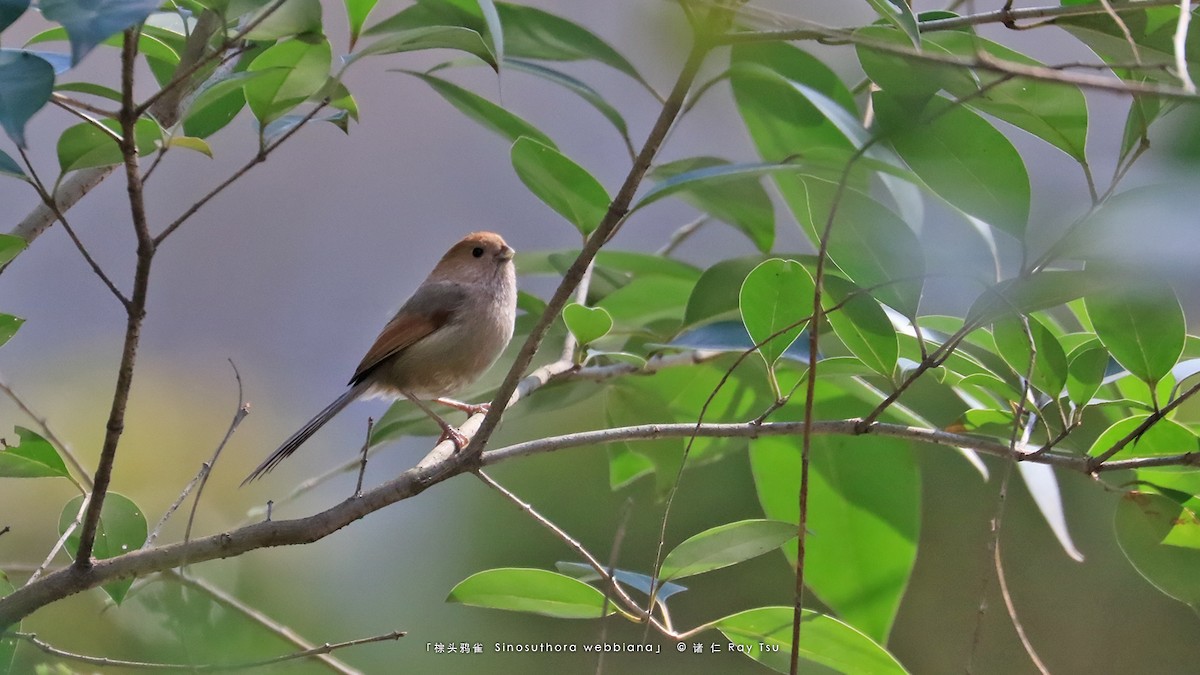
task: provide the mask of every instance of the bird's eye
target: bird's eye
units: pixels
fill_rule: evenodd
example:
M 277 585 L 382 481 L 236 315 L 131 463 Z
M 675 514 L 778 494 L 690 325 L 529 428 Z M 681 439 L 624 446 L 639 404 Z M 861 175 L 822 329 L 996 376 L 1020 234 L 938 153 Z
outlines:
M 484 253 L 484 249 L 481 247 L 475 247 L 472 251 L 472 255 L 477 258 L 482 257 Z

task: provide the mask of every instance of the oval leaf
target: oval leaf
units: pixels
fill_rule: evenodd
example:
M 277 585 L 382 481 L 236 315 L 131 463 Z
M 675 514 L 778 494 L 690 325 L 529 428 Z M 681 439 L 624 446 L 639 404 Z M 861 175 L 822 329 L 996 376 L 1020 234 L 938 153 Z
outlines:
M 144 515 L 135 503 L 120 493 L 109 492 L 104 499 L 92 555 L 97 559 L 106 559 L 137 550 L 143 546 L 147 537 L 147 525 Z M 60 515 L 59 534 L 63 533 L 78 515 L 84 498 L 81 494 L 69 501 Z M 101 587 L 116 604 L 121 604 L 134 579 L 130 578 L 112 582 Z M 66 540 L 66 549 L 74 556 L 79 544 L 79 530 L 78 526 Z
M 800 659 L 843 673 L 869 673 L 873 675 L 902 675 L 907 672 L 897 660 L 881 646 L 854 628 L 832 617 L 809 610 L 803 610 L 799 650 Z M 788 673 L 790 669 L 791 635 L 794 611 L 792 607 L 763 607 L 740 612 L 717 620 L 709 624 L 722 632 L 730 641 L 744 646 L 744 653 L 777 672 Z
M 447 597 L 447 601 L 475 606 L 531 613 L 565 619 L 599 618 L 614 611 L 611 603 L 606 603 L 604 594 L 595 588 L 569 576 L 545 570 L 524 568 L 500 568 L 477 572 L 455 586 Z
M 660 570 L 660 577 L 664 580 L 678 579 L 730 566 L 776 549 L 797 535 L 796 525 L 780 521 L 759 519 L 739 521 L 715 527 L 688 538 L 666 555 Z
M 429 26 L 391 33 L 349 56 L 346 61 L 347 65 L 367 56 L 398 53 L 431 49 L 450 49 L 462 51 L 478 57 L 495 70 L 499 69 L 496 56 L 478 32 L 458 26 Z
M 1085 300 L 1087 311 L 1098 336 L 1118 363 L 1145 382 L 1156 382 L 1169 372 L 1182 353 L 1186 336 L 1186 325 L 1183 311 L 1172 289 L 1165 285 L 1140 285 L 1135 289 L 1125 289 L 1120 292 L 1090 297 Z
M 113 165 L 123 162 L 122 150 L 114 138 L 96 128 L 93 124 L 85 122 L 68 128 L 60 136 L 57 145 L 57 154 L 62 174 L 85 168 Z M 135 134 L 139 156 L 144 156 L 156 150 L 162 142 L 163 132 L 157 122 L 148 118 L 139 118 L 135 126 Z M 106 119 L 99 122 L 116 133 L 120 133 L 120 125 L 116 120 Z
M 569 158 L 550 146 L 528 137 L 521 137 L 513 145 L 511 151 L 512 164 L 519 178 L 537 197 L 570 222 L 585 236 L 593 232 L 606 215 L 611 199 L 605 189 L 592 175 Z
M 257 56 L 248 67 L 248 72 L 262 72 L 263 76 L 244 82 L 244 92 L 246 101 L 260 124 L 264 126 L 283 115 L 321 90 L 327 82 L 332 58 L 330 44 L 322 38 L 316 41 L 293 39 L 273 45 Z
M 823 307 L 829 312 L 825 316 L 834 332 L 852 354 L 878 374 L 891 378 L 896 365 L 899 351 L 899 343 L 895 328 L 880 305 L 871 295 L 849 282 L 835 276 L 829 275 L 824 277 Z
M 754 344 L 764 343 L 758 350 L 768 367 L 773 367 L 777 360 L 799 336 L 812 312 L 815 287 L 811 275 L 799 262 L 775 258 L 765 261 L 754 268 L 742 284 L 739 299 L 739 305 L 744 325 Z
M 76 64 L 97 45 L 110 37 L 142 22 L 161 5 L 160 0 L 98 0 L 90 2 L 81 2 L 77 0 L 41 0 L 39 6 L 45 18 L 63 25 L 69 35 L 72 53 L 72 63 Z
M 1178 522 L 1183 512 L 1182 504 L 1158 494 L 1137 491 L 1125 494 L 1118 504 L 1114 518 L 1117 539 L 1122 551 L 1137 571 L 1163 593 L 1200 611 L 1200 577 L 1194 573 L 1200 565 L 1200 551 L 1193 548 L 1168 545 L 1163 542 Z
M 24 51 L 0 49 L 0 126 L 19 147 L 26 147 L 24 128 L 29 119 L 48 102 L 53 90 L 55 72 L 53 66 L 43 58 Z

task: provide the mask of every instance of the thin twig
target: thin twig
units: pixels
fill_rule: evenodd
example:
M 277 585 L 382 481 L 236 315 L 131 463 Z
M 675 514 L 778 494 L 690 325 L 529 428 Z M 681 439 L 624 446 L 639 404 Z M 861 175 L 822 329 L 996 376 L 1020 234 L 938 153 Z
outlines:
M 1147 416 L 1145 420 L 1130 432 L 1120 439 L 1112 446 L 1101 454 L 1089 459 L 1089 465 L 1092 470 L 1097 469 L 1130 443 L 1138 439 L 1151 427 L 1184 402 L 1200 391 L 1200 382 L 1197 382 L 1166 405 Z
M 344 648 L 391 640 L 397 640 L 408 634 L 404 631 L 394 631 L 384 634 L 336 643 L 327 643 L 302 651 L 262 660 L 231 664 L 177 664 L 134 661 L 93 656 L 64 650 L 40 639 L 33 633 L 7 632 L 4 637 L 18 638 L 51 656 L 94 666 L 173 671 L 206 672 L 220 672 L 253 669 L 320 655 L 325 655 Z
M 633 498 L 629 496 L 623 504 L 618 520 L 618 525 L 614 534 L 608 562 L 607 571 L 610 576 L 614 575 L 623 542 L 626 534 L 629 521 L 632 514 Z M 604 605 L 601 612 L 600 627 L 599 635 L 597 639 L 598 643 L 602 644 L 606 642 L 609 623 L 607 619 L 609 613 L 608 609 L 611 598 L 610 590 L 605 588 Z M 597 658 L 596 675 L 603 675 L 604 651 L 601 650 Z M 670 629 L 669 619 L 665 624 Z M 665 613 L 663 619 L 667 619 Z
M 62 225 L 72 242 L 96 275 L 124 307 L 128 310 L 130 301 L 115 285 L 86 248 L 59 208 L 55 200 L 39 177 L 24 148 L 18 147 L 18 151 L 31 178 L 31 183 L 45 206 L 52 211 L 55 217 Z
M 481 470 L 475 470 L 475 475 L 485 484 L 498 492 L 544 527 L 552 532 L 557 538 L 588 563 L 624 606 L 622 612 L 638 620 L 647 622 L 665 635 L 670 632 L 651 615 L 641 608 L 616 581 L 605 566 L 579 542 L 527 503 L 505 488 Z
M 237 386 L 237 409 L 225 434 L 208 462 L 203 463 L 197 476 L 199 484 L 196 490 L 196 495 L 192 503 L 184 533 L 184 542 L 190 541 L 194 520 L 202 494 L 212 470 L 230 439 L 250 411 L 250 406 L 244 401 L 242 379 L 234 361 L 229 359 L 230 366 L 233 370 Z
M 52 547 L 44 560 L 38 567 L 34 569 L 26 584 L 36 581 L 53 561 L 59 551 L 63 549 L 67 541 L 79 525 L 87 508 L 90 496 L 85 495 L 81 502 L 80 507 L 74 519 L 67 526 L 61 534 L 59 538 Z
M 373 417 L 368 417 L 366 428 L 366 432 L 362 448 L 360 464 L 355 491 L 352 495 L 356 498 L 362 496 L 362 489 L 363 481 L 367 465 L 368 455 L 372 433 L 375 421 Z
M 90 476 L 70 447 L 57 436 L 49 425 L 47 419 L 36 414 L 5 380 L 0 374 L 0 388 L 17 406 L 20 410 L 38 425 L 44 437 L 55 446 L 60 456 L 64 457 L 73 471 L 67 476 L 84 494 L 91 490 L 92 485 Z
M 295 125 L 273 142 L 262 148 L 248 161 L 240 168 L 194 203 L 179 216 L 164 228 L 153 240 L 155 246 L 159 245 L 193 215 L 205 205 L 257 165 L 263 163 L 271 153 L 295 134 L 310 121 L 328 104 L 329 100 L 325 99 L 318 104 Z
M 1000 541 L 997 541 L 994 550 L 994 562 L 999 590 L 1005 604 L 1007 611 L 1019 638 L 1027 654 L 1041 675 L 1051 675 L 1049 670 L 1038 655 L 1024 629 L 1023 625 L 1018 619 L 1014 602 L 1007 584 L 1005 571 L 1002 562 Z
M 659 257 L 668 257 L 683 243 L 694 234 L 711 219 L 706 213 L 699 217 L 681 226 L 672 233 L 668 241 L 653 254 Z

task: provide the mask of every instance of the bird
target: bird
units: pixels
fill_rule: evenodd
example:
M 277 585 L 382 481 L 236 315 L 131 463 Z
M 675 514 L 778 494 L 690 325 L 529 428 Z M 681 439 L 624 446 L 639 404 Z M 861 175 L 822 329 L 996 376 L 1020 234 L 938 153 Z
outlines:
M 513 336 L 516 310 L 516 275 L 513 261 L 514 251 L 499 234 L 484 231 L 470 233 L 454 244 L 385 326 L 362 359 L 348 383 L 348 389 L 291 436 L 242 481 L 243 486 L 265 475 L 297 450 L 314 433 L 355 399 L 377 397 L 406 398 L 432 418 L 459 451 L 467 445 L 467 438 L 424 403 L 431 400 L 473 414 L 487 410 L 487 404 L 473 405 L 445 398 L 475 381 L 494 364 Z

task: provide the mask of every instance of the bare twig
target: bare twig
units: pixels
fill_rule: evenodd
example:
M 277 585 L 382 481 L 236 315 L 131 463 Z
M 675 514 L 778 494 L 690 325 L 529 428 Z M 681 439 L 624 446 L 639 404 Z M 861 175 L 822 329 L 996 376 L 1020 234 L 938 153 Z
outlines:
M 273 151 L 293 136 L 310 121 L 330 102 L 326 98 L 308 112 L 300 121 L 273 142 L 262 148 L 240 168 L 194 203 L 152 239 L 155 246 L 159 245 L 185 222 L 205 205 L 257 165 L 263 163 Z
M 362 448 L 360 464 L 360 468 L 357 479 L 355 492 L 352 495 L 357 498 L 362 495 L 362 486 L 366 468 L 367 466 L 368 452 L 370 445 L 371 437 L 374 425 L 374 417 L 368 417 L 366 428 L 366 432 Z
M 530 504 L 520 499 L 481 470 L 474 471 L 482 482 L 498 492 L 552 533 L 592 567 L 624 607 L 621 611 L 632 618 L 647 622 L 665 634 L 671 632 L 645 610 L 640 607 L 616 581 L 607 568 L 592 554 L 588 551 L 576 540 L 554 523 L 534 509 Z
M 235 363 L 230 359 L 228 359 L 235 376 L 238 402 L 237 409 L 225 434 L 208 462 L 203 463 L 197 477 L 199 483 L 196 492 L 189 514 L 184 536 L 185 542 L 190 540 L 195 516 L 203 491 L 212 470 L 230 439 L 250 411 L 250 406 L 244 401 L 242 381 Z
M 1196 87 L 1190 75 L 1187 57 L 1187 40 L 1191 15 L 1190 8 L 1191 0 L 1179 0 L 1179 16 L 1173 39 L 1173 47 L 1174 51 L 1176 76 L 1181 80 L 1181 85 L 1184 90 L 1192 94 L 1196 94 Z
M 54 432 L 45 418 L 37 415 L 4 379 L 0 374 L 0 388 L 17 406 L 20 410 L 37 424 L 41 430 L 43 436 L 55 446 L 59 453 L 71 467 L 73 473 L 67 476 L 79 488 L 82 493 L 86 493 L 90 490 L 92 485 L 90 477 L 73 451 Z
M 87 508 L 90 497 L 85 495 L 81 502 L 80 507 L 74 519 L 66 527 L 41 564 L 35 568 L 26 583 L 31 583 L 37 580 L 52 562 L 57 555 L 59 551 L 63 549 L 68 539 L 74 532 L 79 525 Z
M 252 669 L 315 656 L 324 655 L 344 648 L 391 640 L 396 640 L 408 634 L 404 631 L 393 631 L 385 634 L 336 643 L 327 643 L 301 651 L 277 657 L 255 661 L 231 664 L 179 664 L 133 661 L 94 656 L 67 651 L 40 639 L 33 633 L 8 633 L 3 636 L 18 638 L 45 653 L 55 657 L 99 667 L 115 667 L 131 669 L 144 669 L 170 671 L 209 672 L 220 672 Z
M 684 224 L 673 232 L 667 242 L 655 252 L 655 255 L 661 257 L 669 257 L 675 250 L 679 246 L 694 234 L 710 220 L 709 216 L 704 214 L 694 220 Z

